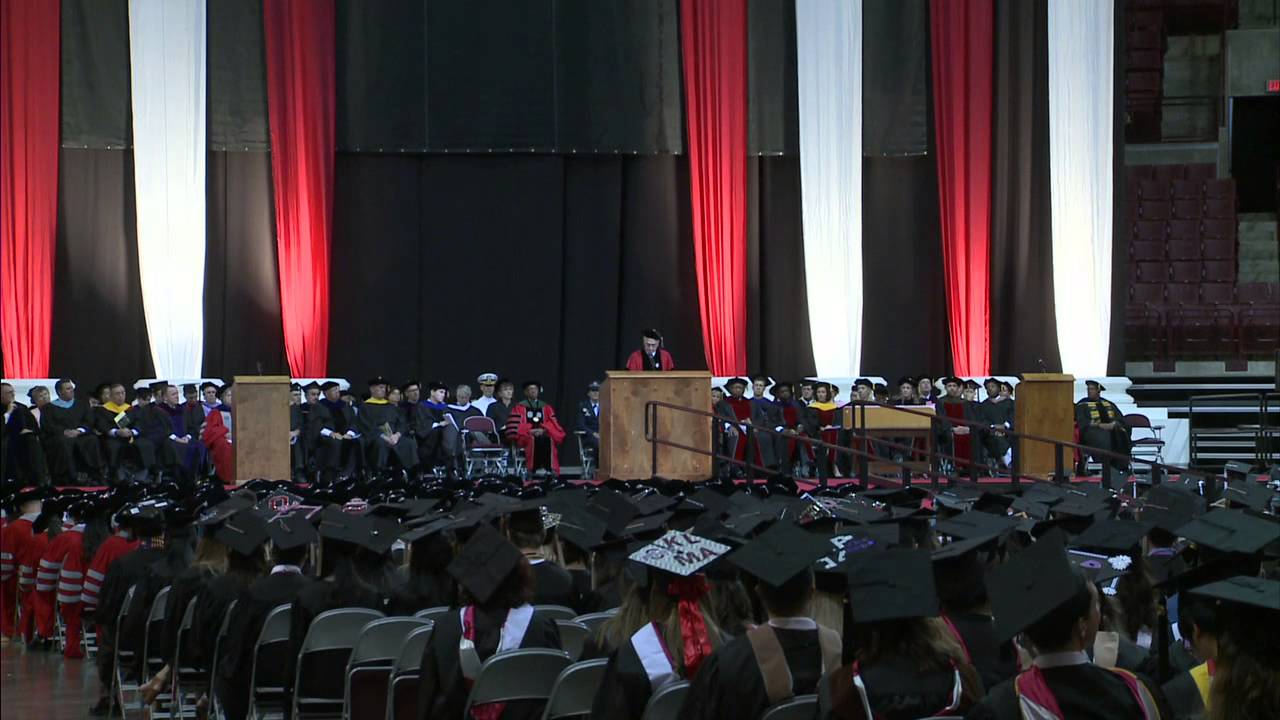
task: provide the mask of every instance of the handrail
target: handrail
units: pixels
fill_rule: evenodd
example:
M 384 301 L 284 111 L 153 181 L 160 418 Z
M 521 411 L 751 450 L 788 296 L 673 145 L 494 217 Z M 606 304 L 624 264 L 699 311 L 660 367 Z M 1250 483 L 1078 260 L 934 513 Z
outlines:
M 910 457 L 921 453 L 919 448 L 876 436 L 874 442 L 877 446 L 904 450 L 901 462 L 881 457 L 868 451 L 865 407 L 883 407 L 898 412 L 931 418 L 930 432 L 934 432 L 934 423 L 945 423 L 948 427 L 965 426 L 977 430 L 970 435 L 976 440 L 993 431 L 992 427 L 982 422 L 950 417 L 872 401 L 853 401 L 839 410 L 850 407 L 863 413 L 862 422 L 855 424 L 857 436 L 863 439 L 860 448 L 824 442 L 818 437 L 778 431 L 707 411 L 686 407 L 663 401 L 652 400 L 645 403 L 645 438 L 651 445 L 653 472 L 658 475 L 657 446 L 663 445 L 712 457 L 742 467 L 773 474 L 778 471 L 754 463 L 754 454 L 744 454 L 744 460 L 726 456 L 714 449 L 698 448 L 669 439 L 657 437 L 657 417 L 660 409 L 705 417 L 709 420 L 734 425 L 747 425 L 748 432 L 744 437 L 749 453 L 753 448 L 751 441 L 757 434 L 780 436 L 809 448 L 817 459 L 820 449 L 835 451 L 852 457 L 858 464 L 856 476 L 865 490 L 871 480 L 895 486 L 910 486 L 914 461 Z M 1019 439 L 1054 445 L 1056 465 L 1053 477 L 1059 480 L 1067 478 L 1063 466 L 1063 453 L 1069 448 L 1106 461 L 1117 459 L 1131 465 L 1138 463 L 1151 467 L 1152 483 L 1159 483 L 1162 473 L 1209 479 L 1213 474 L 1149 460 L 1081 444 L 1003 429 L 999 432 L 1009 439 L 1013 451 L 1009 479 L 1016 488 L 1021 482 L 1042 483 L 1045 478 L 1020 473 Z M 968 484 L 977 485 L 977 441 L 970 444 L 970 458 L 963 458 L 938 450 L 935 443 L 929 442 L 927 476 L 936 492 L 940 477 L 945 477 L 950 488 L 963 476 L 939 472 L 940 460 L 950 460 L 957 469 L 964 463 L 969 467 Z M 902 467 L 901 484 L 889 477 L 871 473 L 868 466 L 871 461 Z M 819 462 L 819 487 L 827 487 L 826 462 Z M 1104 479 L 1111 474 L 1104 468 Z
M 1252 401 L 1257 403 L 1258 422 L 1256 431 L 1252 433 L 1255 440 L 1255 448 L 1254 459 L 1257 464 L 1265 466 L 1272 462 L 1274 454 L 1267 440 L 1274 429 L 1280 428 L 1280 424 L 1273 427 L 1269 420 L 1272 412 L 1280 412 L 1280 404 L 1272 407 L 1272 399 L 1280 399 L 1280 392 L 1263 390 L 1255 392 L 1200 395 L 1191 395 L 1188 400 L 1188 409 L 1190 436 L 1190 459 L 1194 465 L 1198 454 L 1198 438 L 1196 424 L 1196 402 Z

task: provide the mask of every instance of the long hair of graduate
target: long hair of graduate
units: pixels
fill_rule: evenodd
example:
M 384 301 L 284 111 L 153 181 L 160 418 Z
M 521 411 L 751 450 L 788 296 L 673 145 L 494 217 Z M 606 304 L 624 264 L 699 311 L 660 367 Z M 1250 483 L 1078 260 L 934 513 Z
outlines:
M 459 603 L 463 605 L 473 605 L 484 610 L 512 609 L 531 602 L 533 597 L 534 581 L 532 567 L 527 558 L 522 557 L 508 574 L 486 602 L 479 603 L 461 583 L 458 587 Z
M 1136 641 L 1139 631 L 1145 628 L 1152 632 L 1157 626 L 1157 595 L 1150 576 L 1150 566 L 1145 556 L 1140 553 L 1135 553 L 1133 567 L 1118 579 L 1116 597 L 1122 611 L 1122 630 L 1130 640 Z
M 1266 631 L 1268 621 L 1265 614 L 1247 611 L 1239 612 L 1233 608 L 1230 614 L 1219 611 L 1220 626 L 1217 640 L 1218 650 L 1214 675 L 1212 679 L 1207 717 L 1211 720 L 1261 720 L 1280 717 L 1280 650 L 1274 627 Z
M 396 569 L 390 553 L 375 553 L 363 548 L 353 548 L 338 558 L 335 563 L 333 572 L 334 582 L 340 586 L 346 585 L 358 587 L 379 598 L 390 598 L 398 581 Z M 340 545 L 346 543 L 334 543 Z
M 226 575 L 234 576 L 246 586 L 255 579 L 263 575 L 267 569 L 266 564 L 265 547 L 259 545 L 248 556 L 231 550 L 227 554 Z
M 628 573 L 624 572 L 619 575 L 621 602 L 616 613 L 601 625 L 597 633 L 597 647 L 611 651 L 628 642 L 632 635 L 650 621 L 648 608 L 649 588 L 634 581 Z
M 86 521 L 82 539 L 82 558 L 84 566 L 88 567 L 100 546 L 111 535 L 111 531 L 106 521 L 101 518 L 93 518 Z
M 667 589 L 668 581 L 675 576 L 659 571 L 651 571 L 648 604 L 650 618 L 659 624 L 665 645 L 671 654 L 673 666 L 681 676 L 685 675 L 686 669 L 683 651 L 684 646 L 680 620 L 678 598 L 669 595 Z M 709 593 L 699 600 L 699 608 L 713 650 L 719 648 L 722 643 L 722 633 L 711 606 L 711 594 Z
M 192 565 L 214 574 L 220 575 L 227 571 L 230 553 L 228 547 L 214 537 L 213 533 L 205 533 L 197 540 Z
M 903 618 L 867 623 L 855 623 L 849 628 L 858 660 L 867 666 L 887 658 L 905 658 L 919 671 L 947 669 L 953 665 L 966 665 L 963 650 L 940 618 Z

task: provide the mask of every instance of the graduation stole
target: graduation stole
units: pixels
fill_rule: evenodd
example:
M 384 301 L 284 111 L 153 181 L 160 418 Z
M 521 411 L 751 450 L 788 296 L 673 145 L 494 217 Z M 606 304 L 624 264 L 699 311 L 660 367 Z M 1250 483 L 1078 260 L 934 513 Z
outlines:
M 964 655 L 966 661 L 972 664 L 972 656 L 961 634 L 947 614 L 942 613 L 941 618 L 950 633 L 957 642 Z
M 388 400 L 384 398 L 372 398 L 372 397 L 364 401 L 369 404 L 379 405 L 383 405 L 390 404 Z
M 1210 690 L 1213 677 L 1215 673 L 1215 663 L 1213 659 L 1209 659 L 1207 662 L 1192 668 L 1189 673 L 1196 686 L 1201 698 L 1205 711 L 1209 711 L 1210 701 Z
M 1031 669 L 1020 674 L 1015 678 L 1014 687 L 1018 699 L 1022 717 L 1031 720 L 1061 720 L 1065 717 L 1045 679 L 1042 669 L 1034 665 Z M 1131 672 L 1118 668 L 1104 668 L 1120 677 L 1128 688 L 1142 711 L 1144 720 L 1154 720 L 1160 717 L 1155 701 L 1142 683 Z
M 1091 424 L 1098 424 L 1111 421 L 1111 413 L 1105 401 L 1100 400 L 1098 401 L 1087 401 L 1086 404 L 1089 413 Z
M 471 604 L 459 610 L 462 630 L 462 637 L 459 643 L 459 664 L 467 690 L 473 685 L 482 664 L 474 645 L 476 631 L 474 619 L 475 609 Z M 526 633 L 533 614 L 533 608 L 529 603 L 509 610 L 500 632 L 500 639 L 494 654 L 516 649 L 520 646 Z M 488 703 L 471 707 L 471 716 L 477 720 L 497 720 L 502 716 L 506 703 Z
M 795 695 L 793 675 L 786 661 L 785 653 L 772 626 L 765 624 L 749 629 L 746 634 L 762 677 L 770 705 L 775 705 Z M 831 629 L 820 626 L 817 629 L 822 661 L 820 677 L 825 677 L 827 673 L 840 665 L 840 636 Z
M 872 720 L 876 717 L 870 705 L 865 686 L 860 674 L 860 661 L 853 662 L 851 684 L 853 689 L 857 694 L 865 719 Z M 947 706 L 934 713 L 930 717 L 942 716 L 950 714 L 959 707 L 963 694 L 963 683 L 959 671 L 952 662 L 954 679 L 952 692 Z M 1042 720 L 1048 720 L 1048 716 L 1024 715 L 1023 719 Z
M 679 678 L 670 653 L 655 623 L 651 622 L 638 629 L 631 637 L 630 642 L 649 680 L 652 693 Z

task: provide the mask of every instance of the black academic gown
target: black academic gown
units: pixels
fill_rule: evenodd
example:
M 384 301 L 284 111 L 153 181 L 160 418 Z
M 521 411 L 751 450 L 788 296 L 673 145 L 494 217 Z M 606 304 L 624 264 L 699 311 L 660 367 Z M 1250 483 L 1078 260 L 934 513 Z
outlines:
M 458 610 L 437 619 L 431 638 L 423 653 L 420 672 L 418 715 L 420 720 L 456 720 L 462 717 L 469 690 L 462 675 L 458 655 L 462 629 Z M 506 618 L 506 609 L 492 615 L 477 608 L 475 612 L 476 632 L 474 642 L 478 657 L 482 662 L 492 656 L 498 646 L 502 626 Z M 558 628 L 553 618 L 534 612 L 519 648 L 539 648 L 562 649 Z M 501 720 L 518 720 L 540 718 L 545 705 L 543 701 L 519 701 L 506 704 Z
M 385 402 L 377 402 L 370 400 L 363 402 L 357 417 L 357 431 L 363 434 L 360 441 L 364 446 L 366 466 L 376 470 L 385 470 L 389 468 L 389 461 L 393 455 L 396 459 L 399 467 L 410 470 L 418 466 L 417 441 L 405 423 L 404 414 L 398 406 Z M 392 433 L 400 433 L 399 441 L 393 446 L 383 440 L 382 435 L 389 430 Z
M 644 709 L 652 694 L 652 684 L 632 643 L 628 640 L 612 652 L 594 699 L 590 716 L 591 720 L 641 720 Z
M 242 720 L 247 715 L 251 677 L 257 640 L 267 615 L 277 606 L 292 603 L 314 579 L 300 573 L 278 573 L 254 580 L 237 599 L 236 609 L 231 617 L 227 635 L 221 647 L 215 688 L 220 702 L 229 720 Z
M 1080 433 L 1080 444 L 1090 447 L 1128 455 L 1131 449 L 1130 430 L 1123 420 L 1122 414 L 1114 403 L 1104 398 L 1094 402 L 1086 398 L 1077 402 L 1075 408 L 1075 420 Z M 1103 457 L 1093 458 L 1105 467 L 1109 465 L 1120 470 L 1127 469 L 1128 461 Z M 1115 426 L 1109 431 L 1097 426 L 1108 422 L 1116 422 Z M 1093 419 L 1096 411 L 1098 420 Z
M 1173 720 L 1200 720 L 1206 716 L 1205 700 L 1190 672 L 1185 670 L 1178 673 L 1162 686 L 1162 692 L 1172 713 Z
M 182 618 L 190 601 L 196 598 L 197 606 L 201 604 L 200 597 L 216 576 L 212 570 L 204 566 L 196 565 L 186 569 L 172 582 L 166 604 L 166 619 L 159 637 L 153 639 L 161 655 L 171 661 L 178 649 L 177 640 Z M 183 647 L 182 665 L 189 667 L 193 666 L 190 655 L 195 646 L 189 632 Z
M 447 575 L 436 577 L 425 575 L 406 575 L 392 591 L 389 614 L 398 615 L 412 615 L 422 610 L 437 607 L 453 607 L 456 602 L 455 586 L 451 577 Z
M 290 447 L 291 469 L 295 474 L 305 472 L 306 462 L 305 420 L 306 416 L 300 404 L 290 405 L 290 433 L 298 432 L 296 439 L 292 440 Z
M 998 642 L 993 620 L 990 616 L 976 613 L 948 613 L 947 617 L 960 635 L 971 662 L 983 683 L 984 687 L 990 688 L 1015 676 L 1018 671 L 1016 649 L 1011 641 Z
M 251 581 L 250 577 L 237 573 L 227 573 L 211 580 L 204 592 L 200 596 L 194 611 L 192 628 L 188 638 L 191 648 L 183 648 L 184 656 L 183 664 L 206 669 L 212 665 L 214 647 L 225 616 L 229 606 L 245 594 Z
M 125 418 L 118 423 L 115 414 L 102 405 L 92 409 L 91 417 L 94 423 L 93 432 L 99 436 L 107 468 L 113 471 L 117 469 L 123 456 L 133 458 L 142 467 L 149 470 L 155 467 L 156 461 L 155 446 L 149 438 L 142 435 L 142 431 L 133 424 L 142 417 L 134 412 L 135 407 L 125 411 Z M 137 430 L 139 435 L 132 437 L 117 437 L 110 434 L 114 430 L 119 429 Z
M 702 663 L 679 713 L 680 720 L 709 720 L 758 718 L 770 705 L 761 671 L 749 639 L 743 636 L 730 640 Z M 782 648 L 792 679 L 792 695 L 814 694 L 822 675 L 822 659 L 817 630 L 796 630 L 775 628 L 774 632 Z
M 534 577 L 534 590 L 533 605 L 556 605 L 572 607 L 575 599 L 573 578 L 567 570 L 555 563 L 546 560 L 532 563 L 532 570 Z
M 951 669 L 920 671 L 908 660 L 903 658 L 883 658 L 872 665 L 859 667 L 868 698 L 868 702 L 877 720 L 915 720 L 937 714 L 950 704 L 955 685 L 954 673 Z M 828 674 L 819 685 L 819 718 L 826 720 L 831 718 L 862 717 L 861 704 L 856 694 L 849 692 L 851 685 L 852 665 L 844 665 L 833 673 Z M 963 715 L 967 708 L 963 699 L 959 708 L 946 714 Z
M 939 452 L 959 457 L 961 466 L 967 468 L 973 449 L 971 443 L 979 442 L 973 428 L 970 428 L 969 441 L 961 440 L 957 449 L 955 440 L 958 436 L 953 432 L 953 428 L 961 427 L 952 423 L 935 422 L 935 444 Z M 935 412 L 938 417 L 950 417 L 947 413 L 947 408 L 951 406 L 960 405 L 962 410 L 955 419 L 961 419 L 969 421 L 979 421 L 977 410 L 978 404 L 973 402 L 948 396 L 942 396 L 935 405 Z
M 97 436 L 93 433 L 94 425 L 87 400 L 77 399 L 70 408 L 63 408 L 51 403 L 42 406 L 40 425 L 42 442 L 55 482 L 62 484 L 74 484 L 77 473 L 83 471 L 98 475 L 101 467 L 101 459 Z M 73 438 L 64 437 L 64 432 L 72 429 L 83 429 L 85 433 Z
M 1123 680 L 1113 672 L 1088 663 L 1047 669 L 1043 671 L 1047 683 L 1065 717 L 1074 720 L 1141 720 L 1143 716 L 1141 707 Z M 1022 716 L 1013 679 L 995 687 L 966 717 L 970 720 L 1021 720 Z M 1148 689 L 1160 703 L 1159 690 L 1147 684 Z M 1169 716 L 1162 712 L 1162 717 Z
M 1012 428 L 1015 416 L 1014 409 L 1014 401 L 1010 399 L 1003 400 L 996 402 L 989 398 L 976 405 L 976 414 L 981 421 L 990 426 L 997 428 Z M 1010 448 L 1008 436 L 992 433 L 982 433 L 982 447 L 988 461 L 1000 460 Z
M 360 456 L 361 441 L 357 440 L 337 440 L 327 436 L 321 431 L 328 430 L 334 434 L 344 434 L 351 429 L 357 432 L 355 411 L 346 402 L 338 402 L 331 407 L 330 403 L 322 400 L 310 411 L 307 432 L 308 442 L 315 450 L 315 460 L 318 471 L 330 473 L 339 472 L 345 474 L 353 472 Z
M 2 479 L 6 481 L 15 480 L 24 485 L 44 485 L 48 480 L 44 450 L 40 443 L 40 428 L 28 407 L 15 401 L 12 406 L 0 437 L 0 463 L 2 463 Z

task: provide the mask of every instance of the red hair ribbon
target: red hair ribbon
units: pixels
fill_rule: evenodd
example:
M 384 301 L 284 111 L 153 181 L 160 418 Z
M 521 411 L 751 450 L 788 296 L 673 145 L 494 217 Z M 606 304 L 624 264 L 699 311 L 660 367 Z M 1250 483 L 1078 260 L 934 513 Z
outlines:
M 701 575 L 675 578 L 667 586 L 668 594 L 678 599 L 678 612 L 683 649 L 683 654 L 686 678 L 693 678 L 704 659 L 711 654 L 712 648 L 706 624 L 701 612 L 700 601 L 711 589 L 705 576 Z

